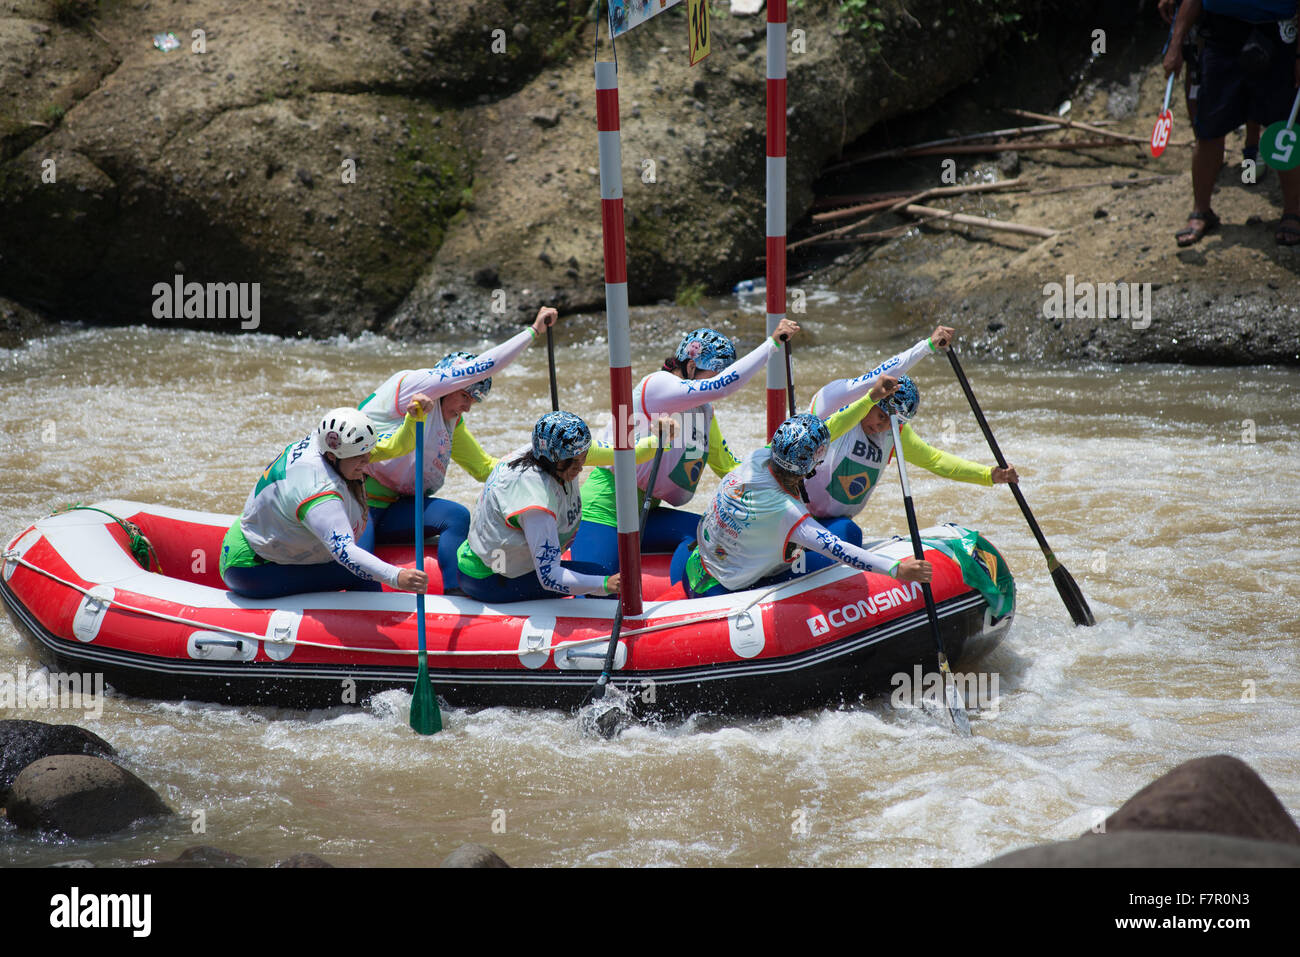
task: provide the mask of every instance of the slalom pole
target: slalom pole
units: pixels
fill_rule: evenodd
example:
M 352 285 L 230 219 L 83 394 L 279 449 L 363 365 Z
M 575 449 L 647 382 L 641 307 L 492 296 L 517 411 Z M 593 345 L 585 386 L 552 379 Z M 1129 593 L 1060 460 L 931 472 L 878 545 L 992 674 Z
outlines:
M 595 62 L 600 184 L 612 414 L 615 455 L 614 471 L 622 613 L 631 618 L 642 614 L 642 599 L 636 470 L 634 449 L 635 431 L 631 389 L 630 344 L 619 115 L 617 81 L 617 60 Z
M 786 204 L 787 0 L 767 0 L 766 141 L 766 235 L 765 258 L 766 303 L 766 332 L 771 337 L 786 312 Z M 770 361 L 767 366 L 767 435 L 769 440 L 786 417 L 784 387 L 781 367 Z

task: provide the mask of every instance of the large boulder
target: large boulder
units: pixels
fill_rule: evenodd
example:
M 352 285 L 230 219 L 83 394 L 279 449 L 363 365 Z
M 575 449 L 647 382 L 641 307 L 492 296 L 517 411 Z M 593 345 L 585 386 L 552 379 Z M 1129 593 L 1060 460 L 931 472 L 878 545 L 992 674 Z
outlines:
M 100 757 L 81 755 L 56 755 L 39 759 L 24 769 L 15 780 L 6 808 L 10 822 L 20 828 L 57 832 L 72 838 L 84 838 L 117 832 L 140 820 L 169 815 L 173 813 L 152 789 L 135 775 Z
M 28 720 L 0 720 L 0 806 L 6 805 L 14 781 L 27 766 L 39 759 L 52 755 L 82 754 L 112 757 L 117 753 L 110 744 L 91 732 L 74 725 L 54 725 Z
M 480 844 L 468 843 L 460 846 L 446 857 L 440 866 L 446 868 L 507 868 L 511 866 L 489 848 Z
M 1104 822 L 1106 835 L 1117 831 L 1175 831 L 1212 833 L 1300 846 L 1300 829 L 1277 797 L 1255 771 L 1241 760 L 1228 755 L 1217 755 L 1187 761 L 1158 778 L 1129 799 Z

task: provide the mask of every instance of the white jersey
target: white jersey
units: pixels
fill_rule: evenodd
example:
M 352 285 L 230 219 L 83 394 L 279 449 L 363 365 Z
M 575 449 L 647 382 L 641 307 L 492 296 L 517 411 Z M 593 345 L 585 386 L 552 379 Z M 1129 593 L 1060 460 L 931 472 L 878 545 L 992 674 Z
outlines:
M 452 449 L 452 430 L 448 429 L 441 412 L 440 399 L 434 399 L 423 426 L 425 431 L 424 488 L 426 495 L 434 495 L 444 485 Z M 383 435 L 394 431 L 402 425 L 404 413 L 386 414 L 396 408 L 403 380 L 413 373 L 403 372 L 391 377 L 360 408 L 371 421 L 377 434 Z M 415 460 L 414 453 L 387 460 L 370 462 L 365 471 L 385 486 L 402 495 L 413 495 L 415 490 Z
M 365 510 L 348 488 L 344 479 L 327 464 L 316 447 L 314 435 L 310 435 L 286 448 L 265 471 L 246 501 L 240 522 L 243 533 L 254 552 L 263 559 L 282 564 L 319 564 L 337 560 L 326 545 L 303 523 L 302 516 L 312 502 L 326 496 L 337 495 L 345 511 L 354 537 L 359 535 L 365 524 Z
M 632 443 L 651 434 L 658 416 L 669 415 L 677 419 L 681 427 L 677 438 L 664 450 L 655 487 L 649 495 L 671 506 L 683 506 L 693 497 L 709 455 L 714 413 L 712 401 L 737 393 L 765 364 L 778 347 L 770 336 L 749 353 L 709 378 L 693 380 L 682 379 L 664 369 L 647 375 L 632 389 L 634 437 Z M 640 489 L 646 490 L 654 463 L 647 462 L 637 466 L 637 484 Z M 612 422 L 602 433 L 603 440 L 613 447 L 615 439 Z
M 535 560 L 518 519 L 522 512 L 540 508 L 555 519 L 561 553 L 567 548 L 577 532 L 581 519 L 582 504 L 577 482 L 561 483 L 549 475 L 533 467 L 510 468 L 510 464 L 530 450 L 526 447 L 500 461 L 488 477 L 476 503 L 467 545 L 485 566 L 509 579 L 536 572 Z
M 893 446 L 892 431 L 869 435 L 864 432 L 860 424 L 856 424 L 844 434 L 829 443 L 826 457 L 813 476 L 804 480 L 812 514 L 821 517 L 843 516 L 852 517 L 863 509 L 877 484 L 882 471 L 889 462 Z
M 728 590 L 738 590 L 779 571 L 795 558 L 790 544 L 792 533 L 801 522 L 811 517 L 802 503 L 784 491 L 769 470 L 770 447 L 752 453 L 722 481 L 700 523 L 697 540 L 701 559 L 706 570 Z
M 441 413 L 440 398 L 490 376 L 512 362 L 533 340 L 536 333 L 530 328 L 476 357 L 472 364 L 452 369 L 406 370 L 393 375 L 359 406 L 370 420 L 377 434 L 391 433 L 400 428 L 410 401 L 418 393 L 435 400 L 425 419 L 424 492 L 432 496 L 444 485 L 451 456 L 454 421 L 449 429 Z M 414 452 L 404 456 L 368 465 L 366 471 L 382 484 L 402 495 L 413 495 L 415 488 Z
M 810 403 L 809 410 L 824 420 L 834 413 L 846 407 L 866 395 L 880 376 L 885 374 L 900 376 L 906 373 L 922 359 L 934 351 L 928 338 L 919 341 L 907 351 L 900 353 L 881 363 L 869 372 L 855 378 L 835 380 L 816 392 Z

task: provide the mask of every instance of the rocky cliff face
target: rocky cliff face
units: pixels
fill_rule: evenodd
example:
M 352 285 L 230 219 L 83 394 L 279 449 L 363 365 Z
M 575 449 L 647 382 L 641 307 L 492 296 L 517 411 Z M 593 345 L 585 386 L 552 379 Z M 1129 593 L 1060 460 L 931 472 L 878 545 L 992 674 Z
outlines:
M 570 310 L 604 305 L 592 67 L 593 21 L 580 0 L 393 0 L 362 6 L 330 0 L 244 3 L 9 0 L 0 7 L 0 293 L 54 315 L 117 322 L 175 322 L 211 328 L 248 327 L 238 316 L 157 318 L 159 283 L 259 283 L 260 329 L 290 335 L 325 335 L 371 329 L 401 335 L 428 333 L 451 321 L 494 327 L 524 318 L 543 300 Z M 765 36 L 762 16 L 737 18 L 715 3 L 713 55 L 693 69 L 687 65 L 685 11 L 674 8 L 618 41 L 629 268 L 632 301 L 654 301 L 696 281 L 715 287 L 762 272 Z M 887 0 L 858 13 L 824 0 L 791 11 L 789 213 L 793 223 L 811 203 L 811 183 L 826 160 L 881 119 L 925 106 L 972 75 L 1022 14 L 1029 19 L 1069 5 L 1051 0 Z M 152 36 L 171 31 L 180 48 L 156 50 Z

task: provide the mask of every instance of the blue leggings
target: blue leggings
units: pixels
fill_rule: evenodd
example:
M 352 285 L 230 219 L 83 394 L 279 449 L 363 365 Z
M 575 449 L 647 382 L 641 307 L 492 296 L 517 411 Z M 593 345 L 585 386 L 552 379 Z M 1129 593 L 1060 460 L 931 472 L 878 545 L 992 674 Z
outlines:
M 425 537 L 438 536 L 437 561 L 441 574 L 444 593 L 459 586 L 457 551 L 468 535 L 471 514 L 463 505 L 449 500 L 430 497 L 425 500 L 424 525 Z M 382 509 L 371 507 L 370 521 L 358 541 L 359 547 L 372 552 L 376 544 L 414 544 L 414 496 L 403 496 L 389 507 Z
M 514 578 L 508 578 L 499 574 L 480 579 L 467 574 L 460 578 L 460 587 L 467 596 L 484 603 L 501 603 L 540 599 L 566 597 L 560 593 L 549 591 L 542 586 L 535 572 L 529 572 Z M 567 560 L 560 563 L 565 568 L 576 573 L 603 576 L 607 574 L 591 563 Z M 612 599 L 618 595 L 610 595 Z
M 702 518 L 699 514 L 657 505 L 650 510 L 641 544 L 642 553 L 673 552 L 682 541 L 695 542 L 698 522 Z M 590 563 L 600 568 L 602 574 L 611 574 L 618 570 L 617 527 L 583 520 L 571 545 L 571 554 L 575 560 Z
M 817 521 L 838 537 L 855 546 L 861 547 L 863 539 L 861 528 L 851 518 L 843 516 L 826 518 L 813 517 Z M 824 568 L 836 563 L 834 559 L 816 552 L 805 550 L 805 573 Z
M 230 590 L 246 597 L 261 599 L 275 598 L 293 594 L 344 589 L 359 591 L 380 591 L 382 586 L 378 581 L 364 581 L 338 563 L 331 561 L 323 564 L 295 565 L 268 563 L 251 566 L 231 566 L 221 576 Z

